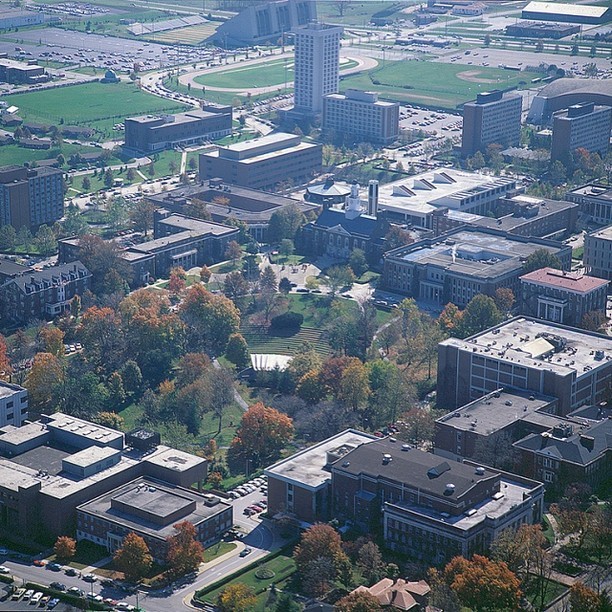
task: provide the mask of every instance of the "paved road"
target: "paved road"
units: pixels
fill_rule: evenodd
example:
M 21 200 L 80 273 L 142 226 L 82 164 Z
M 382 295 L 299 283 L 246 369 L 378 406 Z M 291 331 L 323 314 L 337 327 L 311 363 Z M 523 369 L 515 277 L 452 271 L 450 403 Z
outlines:
M 238 546 L 233 552 L 201 567 L 201 571 L 195 579 L 175 586 L 171 593 L 166 593 L 161 590 L 149 592 L 141 591 L 138 596 L 140 606 L 149 612 L 165 612 L 189 608 L 185 602 L 189 602 L 194 592 L 245 566 L 279 548 L 284 542 L 270 523 L 255 516 L 249 518 L 242 513 L 246 507 L 262 499 L 265 495 L 258 491 L 230 502 L 234 507 L 234 522 L 245 535 L 242 541 L 237 542 Z M 8 566 L 16 578 L 16 584 L 20 585 L 24 581 L 31 581 L 44 585 L 59 581 L 69 587 L 76 586 L 87 592 L 92 592 L 136 605 L 137 595 L 126 596 L 123 592 L 113 588 L 103 587 L 98 583 L 89 584 L 78 577 L 70 577 L 61 572 L 56 572 L 29 564 L 16 562 L 0 556 L 0 564 Z M 246 545 L 254 551 L 245 557 L 240 557 L 239 553 Z

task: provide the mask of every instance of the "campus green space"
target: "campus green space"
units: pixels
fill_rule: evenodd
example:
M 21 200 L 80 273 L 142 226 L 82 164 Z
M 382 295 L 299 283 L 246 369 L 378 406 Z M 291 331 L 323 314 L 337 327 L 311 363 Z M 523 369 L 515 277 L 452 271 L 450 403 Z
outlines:
M 530 72 L 517 72 L 491 67 L 415 61 L 386 61 L 382 66 L 370 71 L 347 76 L 340 81 L 341 92 L 351 88 L 370 90 L 375 87 L 382 97 L 393 99 L 398 101 L 448 109 L 454 109 L 459 105 L 475 98 L 476 94 L 494 88 L 506 89 L 527 84 L 538 75 Z
M 390 8 L 393 3 L 388 0 L 364 0 L 356 2 L 345 3 L 343 15 L 340 15 L 340 10 L 341 4 L 336 0 L 320 0 L 317 4 L 317 13 L 318 17 L 322 22 L 326 22 L 348 26 L 359 26 L 363 27 L 369 24 L 373 15 L 379 12 Z M 387 16 L 391 18 L 403 18 L 398 10 Z M 406 6 L 402 3 L 396 3 L 399 10 Z
M 255 566 L 246 572 L 219 586 L 207 592 L 200 592 L 195 596 L 199 601 L 211 604 L 216 604 L 220 593 L 230 585 L 243 584 L 253 589 L 258 597 L 252 612 L 264 612 L 270 595 L 270 587 L 273 583 L 278 591 L 282 591 L 287 585 L 292 575 L 296 570 L 295 562 L 291 557 L 282 554 Z M 273 572 L 272 578 L 257 579 L 256 574 L 264 569 Z
M 96 82 L 12 95 L 10 97 L 10 103 L 18 107 L 20 116 L 29 121 L 51 124 L 69 124 L 86 125 L 102 132 L 105 137 L 118 136 L 112 130 L 112 126 L 126 117 L 143 114 L 165 112 L 178 112 L 188 109 L 186 105 L 171 102 L 143 92 L 131 83 L 105 84 Z
M 5 145 L 0 147 L 0 166 L 16 164 L 21 165 L 35 161 L 39 161 L 49 159 L 56 159 L 61 153 L 67 160 L 72 154 L 81 153 L 95 152 L 99 149 L 74 144 L 62 143 L 61 147 L 53 147 L 47 150 L 34 150 L 21 147 L 16 144 Z M 115 158 L 111 158 L 108 163 L 121 163 Z
M 291 87 L 294 80 L 293 59 L 287 58 L 248 66 L 241 66 L 224 71 L 199 76 L 194 79 L 196 83 L 209 87 L 218 87 L 232 89 L 256 88 L 261 87 L 285 86 Z M 352 68 L 359 64 L 353 60 L 349 60 L 341 63 L 341 70 Z

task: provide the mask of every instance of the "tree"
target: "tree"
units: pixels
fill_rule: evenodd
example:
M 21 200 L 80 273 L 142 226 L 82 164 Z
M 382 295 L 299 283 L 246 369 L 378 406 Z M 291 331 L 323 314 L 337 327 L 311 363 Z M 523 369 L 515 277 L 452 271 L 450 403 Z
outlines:
M 320 559 L 326 559 L 331 562 L 331 573 L 326 577 L 332 581 L 337 577 L 341 565 L 347 558 L 342 549 L 340 534 L 330 525 L 322 523 L 317 523 L 302 533 L 301 539 L 294 551 L 293 557 L 302 580 L 312 568 L 313 564 Z
M 378 612 L 383 610 L 377 598 L 368 592 L 353 592 L 337 601 L 334 608 L 340 612 Z
M 486 166 L 486 162 L 482 152 L 478 151 L 468 160 L 468 166 L 471 162 L 472 169 L 477 170 L 481 169 Z
M 108 383 L 109 397 L 110 401 L 113 406 L 121 406 L 125 401 L 127 396 L 123 385 L 123 381 L 120 373 L 116 371 L 111 374 Z
M 142 373 L 137 363 L 133 360 L 127 360 L 120 370 L 120 372 L 124 388 L 127 394 L 136 394 L 140 390 L 142 383 Z
M 250 362 L 248 345 L 244 337 L 239 333 L 235 333 L 230 335 L 226 349 L 226 358 L 233 363 L 240 370 L 246 368 Z
M 527 257 L 523 265 L 523 272 L 528 273 L 543 268 L 548 267 L 557 269 L 561 269 L 562 267 L 560 259 L 553 253 L 545 249 L 542 248 L 535 251 Z
M 544 49 L 544 45 L 542 41 L 538 41 L 535 46 L 535 51 L 539 53 L 543 51 Z
M 207 284 L 210 280 L 212 273 L 209 268 L 205 265 L 200 269 L 200 279 L 202 283 Z
M 64 355 L 64 333 L 60 328 L 49 326 L 44 326 L 39 330 L 38 337 L 38 344 L 39 342 L 41 352 L 50 353 L 56 357 L 60 357 Z
M 278 288 L 280 292 L 286 294 L 290 293 L 292 286 L 290 279 L 287 277 L 281 277 L 280 281 L 279 282 Z
M 398 225 L 391 225 L 384 239 L 384 250 L 387 251 L 412 243 L 414 241 L 409 232 L 403 229 Z
M 110 307 L 100 308 L 96 306 L 84 311 L 78 330 L 78 334 L 83 343 L 87 348 L 87 360 L 99 367 L 104 368 L 108 371 L 115 371 L 122 363 L 122 356 L 125 345 L 125 338 L 123 334 L 121 317 Z
M 462 315 L 461 321 L 456 331 L 459 337 L 464 338 L 496 325 L 500 323 L 503 318 L 494 301 L 491 297 L 482 294 L 478 294 L 471 299 Z
M 235 265 L 237 261 L 241 258 L 242 254 L 242 250 L 239 243 L 233 240 L 228 243 L 224 254 L 225 258 L 231 260 L 234 265 Z
M 364 578 L 370 583 L 375 583 L 383 576 L 385 567 L 380 549 L 376 543 L 372 542 L 368 542 L 360 548 L 358 555 L 358 566 L 362 570 Z
M 485 47 L 489 47 L 491 42 L 491 37 L 489 33 L 485 34 L 483 41 Z
M 551 165 L 548 174 L 548 179 L 553 186 L 558 186 L 564 183 L 567 179 L 567 170 L 563 163 L 559 160 L 555 160 Z
M 591 331 L 599 331 L 603 326 L 607 320 L 605 312 L 596 310 L 585 313 L 582 317 L 579 326 L 583 329 Z
M 231 300 L 236 304 L 241 304 L 241 298 L 245 298 L 249 293 L 249 284 L 242 272 L 238 271 L 227 273 L 224 280 L 224 287 L 223 291 L 225 296 Z
M 279 248 L 279 251 L 282 256 L 286 258 L 293 255 L 295 248 L 293 240 L 289 239 L 290 238 L 286 238 L 281 241 Z
M 295 393 L 298 397 L 302 399 L 308 404 L 314 405 L 324 399 L 326 393 L 325 389 L 321 383 L 318 372 L 314 370 L 311 370 L 301 377 L 297 385 Z
M 8 354 L 8 351 L 6 341 L 3 335 L 0 333 L 0 380 L 5 379 L 11 374 L 12 368 Z
M 68 536 L 59 536 L 56 541 L 54 545 L 54 552 L 56 556 L 59 560 L 66 561 L 72 558 L 76 553 L 76 541 L 72 538 Z
M 185 270 L 180 266 L 178 267 L 173 267 L 170 272 L 170 277 L 168 285 L 168 290 L 172 296 L 177 296 L 185 289 L 186 285 L 186 280 L 187 276 Z
M 282 449 L 293 439 L 294 429 L 292 420 L 289 416 L 259 402 L 249 407 L 242 416 L 240 425 L 231 444 L 230 453 L 235 461 L 252 460 L 256 466 L 270 462 L 278 457 Z
M 259 288 L 262 293 L 276 293 L 278 289 L 278 282 L 275 274 L 271 266 L 267 265 L 269 266 L 264 267 L 260 274 L 259 281 Z
M 355 412 L 364 408 L 371 393 L 369 382 L 368 373 L 365 365 L 358 360 L 354 360 L 351 364 L 347 366 L 342 375 L 339 399 L 346 406 Z
M 114 174 L 111 168 L 107 168 L 104 174 L 104 178 L 103 180 L 104 184 L 107 188 L 111 188 L 113 186 L 114 182 Z
M 242 583 L 236 583 L 228 586 L 221 591 L 217 601 L 217 605 L 221 612 L 248 612 L 254 608 L 257 601 L 256 594 L 252 588 Z
M 0 251 L 12 251 L 15 247 L 17 243 L 17 233 L 15 229 L 12 225 L 5 225 L 0 228 Z
M 92 288 L 95 294 L 108 294 L 112 288 L 108 274 L 114 270 L 123 282 L 130 283 L 133 274 L 130 265 L 120 257 L 121 250 L 115 241 L 106 241 L 98 236 L 89 234 L 81 237 L 79 241 L 80 253 L 80 259 L 92 274 Z
M 514 573 L 510 571 L 505 563 L 501 561 L 493 561 L 481 555 L 474 555 L 472 559 L 468 560 L 462 557 L 455 557 L 444 568 L 444 580 L 457 595 L 462 604 L 477 611 L 508 609 L 513 610 L 518 608 L 521 594 L 519 581 Z
M 115 412 L 108 412 L 104 411 L 97 414 L 95 418 L 95 422 L 99 424 L 109 428 L 118 430 L 122 430 L 125 424 L 123 417 Z
M 202 545 L 196 538 L 196 530 L 193 524 L 188 521 L 183 521 L 172 526 L 178 532 L 167 539 L 168 544 L 167 561 L 170 573 L 175 576 L 180 576 L 196 570 L 202 561 L 204 549 Z
M 438 320 L 438 324 L 444 333 L 451 335 L 455 335 L 456 331 L 460 324 L 463 313 L 459 309 L 456 305 L 451 302 L 448 302 L 440 314 Z
M 570 588 L 570 612 L 604 612 L 601 605 L 601 596 L 593 590 L 580 581 L 576 581 Z
M 28 390 L 29 398 L 29 408 L 31 413 L 38 414 L 45 413 L 53 409 L 53 391 L 56 385 L 63 382 L 65 378 L 64 370 L 61 363 L 58 358 L 49 353 L 37 353 L 34 357 L 33 363 L 26 380 L 25 386 Z
M 143 232 L 146 237 L 148 232 L 153 226 L 154 215 L 155 209 L 155 205 L 145 198 L 143 198 L 134 202 L 130 209 L 129 214 L 130 219 L 136 231 Z
M 297 205 L 291 204 L 272 214 L 268 226 L 268 240 L 271 244 L 278 243 L 284 238 L 294 240 L 297 232 L 300 227 L 306 223 L 306 218 Z
M 57 241 L 53 232 L 50 227 L 46 225 L 42 225 L 38 230 L 34 239 L 34 243 L 41 255 L 48 256 L 54 254 L 57 249 Z
M 515 296 L 513 291 L 509 288 L 500 287 L 495 291 L 494 300 L 497 307 L 502 313 L 506 313 L 510 312 L 515 302 Z
M 354 249 L 351 254 L 349 260 L 349 266 L 356 277 L 360 277 L 368 270 L 368 266 L 364 251 L 360 249 Z
M 326 271 L 326 275 L 324 282 L 329 288 L 331 297 L 333 298 L 341 288 L 354 284 L 355 277 L 351 269 L 347 266 L 332 266 Z
M 180 316 L 188 326 L 188 332 L 194 347 L 199 347 L 213 354 L 220 354 L 224 351 L 231 334 L 238 332 L 240 321 L 240 314 L 234 304 L 227 297 L 213 294 L 206 290 L 203 285 L 197 284 L 188 289 L 179 310 Z
M 123 572 L 127 580 L 134 582 L 139 582 L 148 572 L 152 566 L 153 560 L 148 547 L 144 539 L 132 531 L 124 537 L 121 548 L 117 549 L 114 555 L 114 562 L 118 569 Z

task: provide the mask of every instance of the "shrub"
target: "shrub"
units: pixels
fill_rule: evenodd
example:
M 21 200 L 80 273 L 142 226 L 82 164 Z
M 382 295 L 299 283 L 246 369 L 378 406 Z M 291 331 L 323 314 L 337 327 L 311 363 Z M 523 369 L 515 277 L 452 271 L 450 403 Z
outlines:
M 304 320 L 304 318 L 302 314 L 289 311 L 283 314 L 276 316 L 271 319 L 271 328 L 280 330 L 293 329 L 299 330 Z
M 255 577 L 260 580 L 268 580 L 274 577 L 275 573 L 271 570 L 265 567 L 262 567 L 255 572 Z

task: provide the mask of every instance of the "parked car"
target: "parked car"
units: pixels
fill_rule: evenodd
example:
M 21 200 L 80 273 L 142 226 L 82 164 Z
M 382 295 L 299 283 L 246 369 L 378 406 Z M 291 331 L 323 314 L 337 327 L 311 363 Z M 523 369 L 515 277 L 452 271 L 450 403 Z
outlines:
M 50 600 L 46 608 L 50 610 L 53 609 L 59 604 L 60 600 L 58 598 L 54 598 Z
M 0 574 L 8 574 L 10 573 L 10 569 L 8 567 L 4 566 L 0 566 Z
M 58 591 L 63 592 L 67 590 L 67 586 L 62 583 L 55 581 L 57 582 L 53 582 L 50 584 L 50 588 L 51 588 Z
M 75 576 L 78 574 L 77 570 L 71 567 L 69 567 L 65 569 L 65 574 L 68 576 L 74 577 Z
M 88 574 L 83 575 L 82 579 L 87 582 L 88 582 L 92 583 L 97 581 L 97 577 L 93 574 L 92 573 L 88 573 Z
M 251 553 L 252 551 L 252 549 L 248 547 L 244 548 L 239 554 L 240 557 L 245 557 Z
M 50 570 L 55 571 L 61 571 L 62 569 L 62 565 L 58 563 L 54 562 L 52 563 L 47 564 L 47 568 Z

